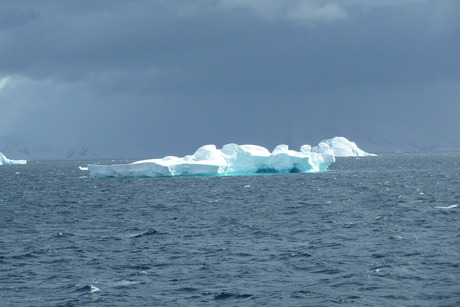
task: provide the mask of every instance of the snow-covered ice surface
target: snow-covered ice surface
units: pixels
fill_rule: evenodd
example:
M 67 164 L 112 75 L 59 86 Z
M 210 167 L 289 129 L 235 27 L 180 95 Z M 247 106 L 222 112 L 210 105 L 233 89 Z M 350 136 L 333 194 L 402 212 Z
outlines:
M 303 145 L 299 151 L 290 150 L 287 145 L 279 145 L 271 152 L 263 147 L 255 145 L 246 145 L 228 144 L 217 150 L 216 145 L 205 145 L 198 149 L 194 154 L 183 157 L 168 156 L 161 159 L 152 159 L 139 161 L 129 164 L 101 165 L 89 164 L 88 169 L 92 177 L 150 177 L 185 176 L 215 176 L 244 175 L 262 173 L 300 173 L 319 172 L 327 170 L 328 166 L 335 161 L 334 152 L 326 145 L 313 151 L 310 145 Z
M 0 165 L 18 164 L 25 164 L 28 162 L 25 160 L 13 160 L 9 159 L 4 155 L 0 152 Z
M 334 137 L 334 138 L 321 141 L 318 146 L 313 149 L 313 151 L 317 150 L 321 150 L 321 147 L 328 147 L 333 150 L 336 157 L 341 157 L 364 156 L 376 156 L 376 154 L 368 153 L 360 149 L 355 143 L 350 141 L 344 137 Z

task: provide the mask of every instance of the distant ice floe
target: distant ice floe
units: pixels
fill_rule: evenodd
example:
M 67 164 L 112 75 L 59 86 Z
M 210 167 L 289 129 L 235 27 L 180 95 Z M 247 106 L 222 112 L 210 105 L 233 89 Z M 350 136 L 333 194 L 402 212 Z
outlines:
M 25 164 L 28 162 L 25 160 L 11 160 L 6 157 L 6 156 L 1 153 L 0 154 L 0 165 L 6 165 L 21 164 Z
M 336 137 L 332 139 L 323 141 L 313 148 L 309 145 L 301 146 L 300 151 L 290 150 L 287 145 L 279 145 L 271 152 L 262 146 L 254 145 L 246 145 L 228 144 L 219 149 L 214 145 L 206 145 L 199 148 L 194 154 L 183 157 L 169 156 L 159 159 L 151 159 L 138 161 L 130 164 L 99 165 L 91 163 L 87 166 L 91 176 L 96 177 L 161 177 L 184 176 L 218 176 L 241 175 L 264 173 L 310 173 L 326 171 L 330 164 L 335 162 L 335 156 L 361 156 L 372 155 L 361 150 L 353 143 L 342 137 Z

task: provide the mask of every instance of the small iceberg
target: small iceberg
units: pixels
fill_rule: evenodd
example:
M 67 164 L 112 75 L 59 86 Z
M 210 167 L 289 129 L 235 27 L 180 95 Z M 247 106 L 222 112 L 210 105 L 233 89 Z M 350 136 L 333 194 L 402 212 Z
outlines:
M 25 160 L 11 160 L 9 159 L 4 155 L 0 152 L 0 165 L 6 165 L 21 164 L 25 164 L 28 162 Z
M 368 153 L 360 149 L 355 143 L 350 141 L 344 137 L 334 137 L 334 138 L 321 141 L 316 148 L 320 148 L 323 146 L 329 147 L 334 153 L 335 157 L 354 157 L 373 156 L 377 156 L 376 154 Z

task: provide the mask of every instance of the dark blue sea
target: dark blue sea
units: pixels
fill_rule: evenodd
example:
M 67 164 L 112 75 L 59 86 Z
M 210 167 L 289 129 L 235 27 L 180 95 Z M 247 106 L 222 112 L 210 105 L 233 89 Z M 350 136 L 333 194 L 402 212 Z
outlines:
M 90 161 L 54 162 L 30 162 L 26 165 L 0 166 L 0 306 L 460 306 L 460 153 L 438 153 L 434 154 L 399 154 L 360 158 L 339 158 L 325 173 L 226 177 L 170 178 L 92 178 L 78 167 L 86 165 Z

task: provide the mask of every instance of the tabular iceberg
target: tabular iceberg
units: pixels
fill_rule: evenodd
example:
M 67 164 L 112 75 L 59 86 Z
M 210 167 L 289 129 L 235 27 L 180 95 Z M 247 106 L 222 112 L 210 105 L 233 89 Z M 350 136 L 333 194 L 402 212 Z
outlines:
M 300 173 L 319 172 L 327 170 L 328 166 L 335 161 L 334 153 L 327 144 L 312 149 L 310 145 L 303 145 L 299 151 L 289 150 L 288 145 L 278 145 L 271 154 L 266 148 L 255 145 L 246 145 L 228 144 L 217 150 L 216 145 L 205 145 L 198 149 L 194 154 L 183 157 L 168 156 L 161 159 L 152 159 L 139 161 L 129 164 L 101 165 L 89 164 L 88 169 L 92 177 L 160 177 L 183 176 L 217 176 L 244 175 L 260 173 Z
M 6 156 L 1 153 L 0 154 L 0 165 L 20 164 L 25 164 L 28 162 L 25 160 L 11 160 L 7 158 L 6 157 Z
M 317 147 L 313 148 L 313 152 L 317 150 L 321 151 L 321 147 L 330 148 L 334 153 L 335 157 L 341 157 L 364 156 L 378 156 L 375 154 L 365 152 L 359 148 L 355 143 L 350 141 L 344 137 L 334 137 L 334 138 L 321 141 Z

